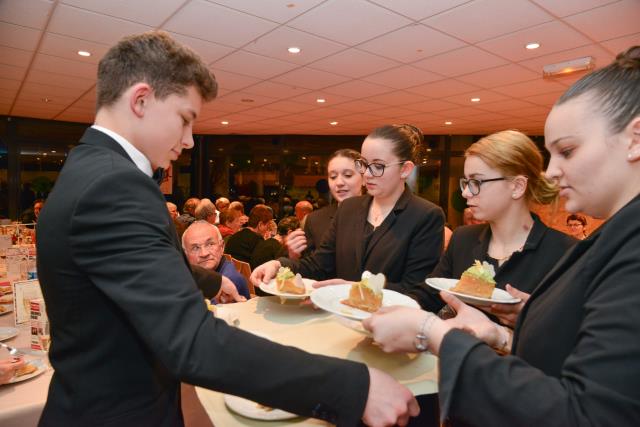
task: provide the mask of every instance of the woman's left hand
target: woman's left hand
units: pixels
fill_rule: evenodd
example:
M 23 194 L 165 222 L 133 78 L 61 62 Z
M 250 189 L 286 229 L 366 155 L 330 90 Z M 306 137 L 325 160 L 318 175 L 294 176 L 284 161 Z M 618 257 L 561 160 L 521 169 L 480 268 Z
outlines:
M 448 305 L 456 311 L 456 316 L 445 321 L 450 327 L 464 330 L 493 347 L 497 347 L 501 346 L 502 335 L 500 330 L 501 326 L 492 321 L 481 311 L 464 303 L 453 295 L 445 291 L 441 291 L 440 296 Z
M 415 346 L 416 336 L 425 318 L 434 315 L 420 309 L 398 306 L 391 306 L 389 307 L 383 307 L 366 319 L 362 321 L 364 328 L 372 333 L 373 340 L 380 345 L 383 351 L 388 352 L 418 352 Z

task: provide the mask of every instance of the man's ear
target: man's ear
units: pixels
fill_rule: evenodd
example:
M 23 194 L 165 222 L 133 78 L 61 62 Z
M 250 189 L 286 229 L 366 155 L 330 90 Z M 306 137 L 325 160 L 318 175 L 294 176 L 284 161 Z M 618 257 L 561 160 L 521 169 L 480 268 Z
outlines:
M 153 91 L 150 86 L 146 83 L 141 82 L 136 84 L 130 88 L 129 93 L 129 104 L 132 111 L 137 117 L 142 118 L 144 115 L 147 106 L 151 99 L 153 95 Z
M 627 126 L 624 132 L 629 136 L 628 157 L 628 161 L 636 161 L 640 160 L 640 116 L 633 118 Z

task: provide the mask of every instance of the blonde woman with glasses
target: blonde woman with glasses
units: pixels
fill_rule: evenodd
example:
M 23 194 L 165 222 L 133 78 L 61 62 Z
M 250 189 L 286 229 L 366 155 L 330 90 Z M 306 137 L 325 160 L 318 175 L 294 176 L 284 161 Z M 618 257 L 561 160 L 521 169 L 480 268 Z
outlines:
M 406 294 L 422 282 L 436 264 L 442 251 L 444 219 L 443 211 L 432 203 L 413 195 L 405 183 L 415 166 L 423 138 L 421 131 L 410 125 L 386 125 L 374 130 L 363 142 L 360 158 L 355 160 L 355 168 L 363 177 L 368 194 L 349 198 L 342 201 L 320 245 L 313 254 L 298 261 L 282 258 L 264 264 L 255 269 L 252 275 L 253 283 L 267 282 L 274 277 L 280 266 L 287 266 L 304 277 L 324 281 L 317 286 L 360 280 L 363 271 L 368 270 L 374 273 L 384 273 L 387 279 L 387 288 Z

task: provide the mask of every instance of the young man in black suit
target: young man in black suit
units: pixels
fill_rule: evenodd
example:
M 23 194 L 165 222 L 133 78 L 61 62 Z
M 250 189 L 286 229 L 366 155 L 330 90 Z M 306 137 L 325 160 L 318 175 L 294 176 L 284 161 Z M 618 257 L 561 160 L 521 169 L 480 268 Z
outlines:
M 192 128 L 203 101 L 213 100 L 217 92 L 216 81 L 199 57 L 159 31 L 125 38 L 107 52 L 98 69 L 96 121 L 67 159 L 38 222 L 38 269 L 51 325 L 52 343 L 49 356 L 55 371 L 40 426 L 181 426 L 180 381 L 231 393 L 306 416 L 319 417 L 344 426 L 357 424 L 361 418 L 370 425 L 404 424 L 419 411 L 409 391 L 386 374 L 357 363 L 307 353 L 271 342 L 228 326 L 208 313 L 184 258 L 162 194 L 152 178 L 152 169 L 169 166 L 184 150 L 193 147 Z M 261 366 L 267 361 L 270 369 L 238 369 L 238 367 Z

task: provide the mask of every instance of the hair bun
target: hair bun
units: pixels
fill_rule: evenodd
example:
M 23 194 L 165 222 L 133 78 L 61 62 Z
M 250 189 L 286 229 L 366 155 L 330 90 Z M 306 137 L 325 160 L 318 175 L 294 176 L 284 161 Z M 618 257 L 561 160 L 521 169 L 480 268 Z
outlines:
M 640 69 L 640 46 L 633 46 L 625 51 L 617 55 L 615 63 L 619 67 L 627 69 Z
M 424 136 L 421 130 L 417 127 L 413 125 L 409 124 L 396 125 L 403 131 L 404 131 L 414 145 L 419 145 L 423 142 Z

